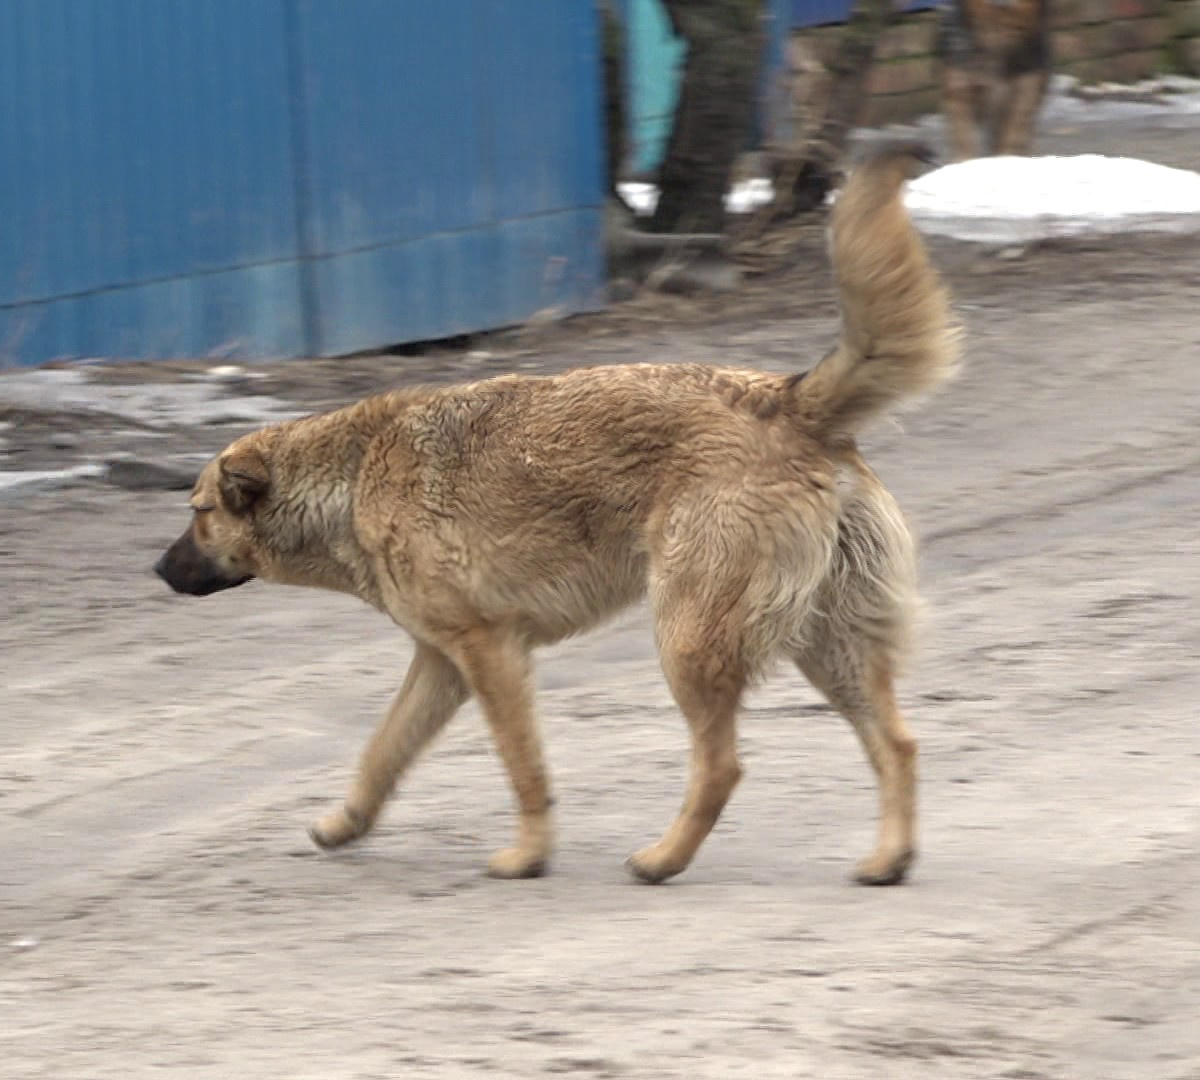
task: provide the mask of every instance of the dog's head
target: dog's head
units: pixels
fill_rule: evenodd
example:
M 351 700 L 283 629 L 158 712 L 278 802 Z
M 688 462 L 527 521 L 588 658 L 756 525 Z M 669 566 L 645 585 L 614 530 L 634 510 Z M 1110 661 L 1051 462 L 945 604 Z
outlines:
M 236 441 L 205 467 L 196 482 L 190 500 L 193 518 L 188 528 L 157 561 L 153 569 L 175 592 L 202 597 L 243 584 L 260 574 L 260 545 L 256 539 L 255 518 L 271 495 L 271 473 L 265 444 L 260 432 Z

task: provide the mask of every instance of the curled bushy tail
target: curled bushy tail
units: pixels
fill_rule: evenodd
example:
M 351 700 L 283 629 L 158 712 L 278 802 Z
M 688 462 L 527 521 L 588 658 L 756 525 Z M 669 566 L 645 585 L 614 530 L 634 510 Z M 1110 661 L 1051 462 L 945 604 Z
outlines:
M 904 146 L 877 153 L 855 169 L 841 191 L 832 214 L 832 256 L 842 316 L 840 344 L 811 371 L 794 381 L 796 406 L 807 422 L 822 436 L 854 432 L 909 399 L 930 391 L 955 373 L 960 356 L 960 331 L 951 311 L 948 296 L 930 264 L 924 247 L 902 203 L 902 189 L 919 161 L 929 160 L 924 148 Z

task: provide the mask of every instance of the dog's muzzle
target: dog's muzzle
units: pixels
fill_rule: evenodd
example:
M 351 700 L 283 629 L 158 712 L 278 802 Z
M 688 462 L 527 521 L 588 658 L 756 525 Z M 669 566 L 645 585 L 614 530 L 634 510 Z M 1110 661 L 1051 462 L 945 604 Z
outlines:
M 251 574 L 230 575 L 215 563 L 200 552 L 189 528 L 154 564 L 153 571 L 177 593 L 195 596 L 205 596 L 241 585 L 253 579 Z

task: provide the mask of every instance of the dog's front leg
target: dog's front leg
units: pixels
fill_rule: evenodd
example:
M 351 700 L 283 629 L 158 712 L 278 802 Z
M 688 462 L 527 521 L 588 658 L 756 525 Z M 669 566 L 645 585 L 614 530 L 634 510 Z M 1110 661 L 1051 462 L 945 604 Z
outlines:
M 1018 74 L 1008 89 L 1004 105 L 998 116 L 994 144 L 994 153 L 1002 155 L 1028 155 L 1031 151 L 1034 131 L 1038 114 L 1045 96 L 1048 82 L 1048 72 L 1041 70 Z
M 403 687 L 363 753 L 357 777 L 343 806 L 323 816 L 310 827 L 310 837 L 321 847 L 334 848 L 365 835 L 372 827 L 382 807 L 400 778 L 419 753 L 444 726 L 467 697 L 467 686 L 457 667 L 448 657 L 431 646 L 419 642 Z
M 942 78 L 943 111 L 945 115 L 953 160 L 964 161 L 979 156 L 981 147 L 977 128 L 976 101 L 978 95 L 973 76 L 957 66 L 946 66 Z
M 520 817 L 515 845 L 497 852 L 489 860 L 488 873 L 497 878 L 529 878 L 545 874 L 553 846 L 552 802 L 534 710 L 534 682 L 527 648 L 512 635 L 489 628 L 476 628 L 458 637 L 451 651 L 480 704 L 516 794 Z

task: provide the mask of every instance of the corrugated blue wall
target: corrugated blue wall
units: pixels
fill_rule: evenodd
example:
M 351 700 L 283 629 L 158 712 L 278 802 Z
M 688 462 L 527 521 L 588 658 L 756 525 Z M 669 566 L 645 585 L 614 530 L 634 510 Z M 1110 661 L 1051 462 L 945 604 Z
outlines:
M 539 0 L 441 0 L 436 4 L 370 0 L 0 0 L 0 363 L 34 363 L 60 357 L 265 356 L 327 355 L 514 323 L 542 309 L 581 310 L 602 301 L 603 137 L 596 16 L 591 3 L 546 4 Z

